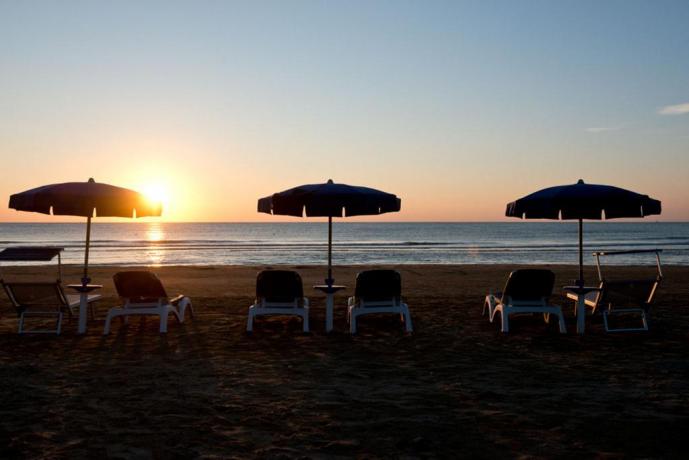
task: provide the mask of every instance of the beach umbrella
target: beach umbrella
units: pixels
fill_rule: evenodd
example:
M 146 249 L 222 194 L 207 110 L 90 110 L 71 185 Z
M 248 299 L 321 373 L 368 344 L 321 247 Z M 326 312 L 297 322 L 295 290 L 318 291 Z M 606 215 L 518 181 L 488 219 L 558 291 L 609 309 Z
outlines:
M 528 219 L 545 219 L 578 220 L 579 238 L 579 278 L 577 282 L 579 286 L 583 286 L 583 219 L 595 220 L 621 218 L 640 218 L 651 215 L 657 215 L 661 213 L 661 202 L 644 195 L 620 188 L 608 185 L 586 184 L 581 178 L 576 184 L 557 186 L 543 189 L 507 204 L 506 216 Z
M 74 182 L 46 185 L 11 195 L 9 202 L 9 208 L 21 211 L 35 212 L 52 215 L 75 216 L 87 217 L 84 267 L 82 284 L 89 284 L 88 270 L 91 224 L 92 217 L 136 217 L 161 216 L 162 204 L 153 202 L 140 193 L 132 190 L 102 183 L 97 183 L 92 178 L 85 182 Z
M 334 183 L 331 179 L 325 183 L 304 185 L 289 189 L 258 200 L 258 212 L 279 215 L 284 215 L 302 217 L 328 217 L 328 277 L 325 281 L 328 286 L 332 286 L 333 282 L 332 273 L 332 218 L 365 215 L 374 215 L 399 211 L 401 207 L 401 201 L 396 195 L 365 187 Z

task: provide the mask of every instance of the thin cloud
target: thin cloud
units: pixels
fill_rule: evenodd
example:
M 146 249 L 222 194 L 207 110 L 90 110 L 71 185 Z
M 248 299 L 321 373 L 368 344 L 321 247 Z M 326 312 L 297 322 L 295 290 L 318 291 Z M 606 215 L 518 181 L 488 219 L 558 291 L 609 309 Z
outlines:
M 663 107 L 658 110 L 658 114 L 663 115 L 676 115 L 689 114 L 689 102 L 675 105 L 671 105 Z
M 613 131 L 617 131 L 623 129 L 623 126 L 611 126 L 607 127 L 590 127 L 585 129 L 586 132 L 593 133 L 600 133 Z

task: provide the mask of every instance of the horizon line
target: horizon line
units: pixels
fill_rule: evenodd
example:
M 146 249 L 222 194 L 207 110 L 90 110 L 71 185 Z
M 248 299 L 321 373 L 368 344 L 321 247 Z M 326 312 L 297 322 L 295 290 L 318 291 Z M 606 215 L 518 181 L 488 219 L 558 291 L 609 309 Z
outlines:
M 337 218 L 342 220 L 333 222 L 349 224 L 371 223 L 376 224 L 453 224 L 465 223 L 469 224 L 506 223 L 567 223 L 576 222 L 578 219 L 522 219 L 516 218 L 509 220 L 435 220 L 384 221 L 376 220 L 357 221 L 345 220 L 345 218 Z M 272 222 L 268 221 L 206 221 L 202 220 L 192 221 L 158 221 L 152 220 L 142 221 L 147 218 L 113 221 L 92 221 L 92 225 L 117 223 L 121 224 L 158 223 L 185 224 L 266 224 L 270 225 L 288 223 L 304 224 L 323 223 L 316 220 L 309 220 L 305 219 L 292 221 L 281 220 Z M 685 220 L 655 220 L 639 218 L 623 218 L 621 219 L 584 219 L 584 223 L 604 223 L 608 222 L 627 223 L 689 223 L 689 219 Z M 46 224 L 50 225 L 57 224 L 80 224 L 80 221 L 0 221 L 0 224 Z

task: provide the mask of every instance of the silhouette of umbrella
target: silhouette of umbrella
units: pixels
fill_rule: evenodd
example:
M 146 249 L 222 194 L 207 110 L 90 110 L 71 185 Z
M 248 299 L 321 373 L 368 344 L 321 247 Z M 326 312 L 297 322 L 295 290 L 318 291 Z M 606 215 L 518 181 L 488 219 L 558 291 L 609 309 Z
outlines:
M 333 282 L 332 273 L 332 218 L 365 215 L 374 215 L 399 211 L 401 207 L 401 201 L 396 195 L 365 187 L 337 184 L 329 180 L 323 184 L 312 184 L 299 186 L 258 200 L 258 212 L 280 215 L 315 217 L 328 217 L 328 277 L 325 281 L 328 286 L 332 286 Z
M 551 187 L 533 193 L 508 204 L 506 210 L 506 216 L 528 219 L 547 219 L 578 220 L 579 228 L 579 276 L 578 285 L 583 287 L 583 219 L 597 220 L 619 218 L 639 218 L 651 215 L 657 215 L 661 213 L 661 202 L 650 197 L 617 187 L 606 185 L 587 184 L 581 179 L 575 184 Z
M 95 182 L 92 178 L 85 182 L 75 182 L 47 185 L 11 195 L 9 202 L 9 208 L 21 211 L 35 212 L 54 215 L 79 216 L 87 218 L 85 254 L 82 284 L 86 285 L 91 281 L 88 277 L 88 270 L 91 224 L 92 217 L 137 217 L 160 216 L 162 209 L 161 203 L 153 203 L 142 194 L 133 190 Z

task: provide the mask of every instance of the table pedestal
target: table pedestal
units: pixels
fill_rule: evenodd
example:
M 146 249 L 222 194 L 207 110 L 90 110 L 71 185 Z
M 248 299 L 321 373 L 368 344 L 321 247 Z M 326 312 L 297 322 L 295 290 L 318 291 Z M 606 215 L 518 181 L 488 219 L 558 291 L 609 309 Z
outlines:
M 335 293 L 347 287 L 343 285 L 314 285 L 314 289 L 318 290 L 326 294 L 326 321 L 325 325 L 326 333 L 332 332 L 333 328 L 334 306 L 334 297 Z
M 586 305 L 586 296 L 589 292 L 600 291 L 600 288 L 596 287 L 565 286 L 564 290 L 573 294 L 576 298 L 576 311 L 577 321 L 576 330 L 578 335 L 583 335 L 585 331 Z M 571 298 L 573 296 L 567 296 Z
M 78 334 L 85 334 L 87 329 L 88 306 L 89 294 L 92 291 L 102 288 L 102 285 L 98 285 L 90 284 L 86 285 L 78 284 L 69 284 L 67 287 L 80 293 L 79 315 L 78 322 Z

